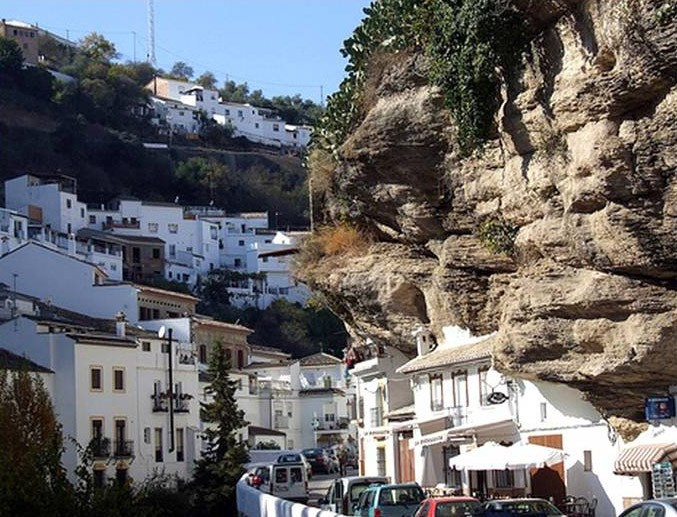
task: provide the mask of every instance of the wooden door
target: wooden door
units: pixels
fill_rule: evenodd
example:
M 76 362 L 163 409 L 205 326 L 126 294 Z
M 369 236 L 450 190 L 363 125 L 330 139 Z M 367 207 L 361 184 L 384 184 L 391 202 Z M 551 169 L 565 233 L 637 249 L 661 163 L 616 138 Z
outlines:
M 358 453 L 359 451 L 359 475 L 363 476 L 365 475 L 364 456 L 365 452 L 364 451 L 364 438 L 360 438 Z
M 409 438 L 405 438 L 398 440 L 399 446 L 399 470 L 398 474 L 399 478 L 398 483 L 412 482 L 415 481 L 413 450 L 409 448 L 410 440 Z
M 548 499 L 552 496 L 555 505 L 561 506 L 566 495 L 566 491 L 564 473 L 564 463 L 560 462 L 550 467 L 530 470 L 531 480 L 531 492 L 533 497 L 539 497 Z M 562 434 L 554 434 L 552 435 L 546 435 L 529 437 L 529 442 L 535 444 L 553 448 L 562 449 Z

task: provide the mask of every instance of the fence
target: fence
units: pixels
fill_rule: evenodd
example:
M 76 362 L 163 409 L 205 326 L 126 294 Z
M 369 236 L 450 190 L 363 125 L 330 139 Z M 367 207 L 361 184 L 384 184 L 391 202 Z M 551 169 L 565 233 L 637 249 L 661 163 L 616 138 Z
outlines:
M 340 514 L 316 508 L 306 506 L 302 504 L 284 500 L 262 492 L 248 485 L 243 479 L 237 483 L 236 492 L 238 513 L 239 517 L 340 517 Z

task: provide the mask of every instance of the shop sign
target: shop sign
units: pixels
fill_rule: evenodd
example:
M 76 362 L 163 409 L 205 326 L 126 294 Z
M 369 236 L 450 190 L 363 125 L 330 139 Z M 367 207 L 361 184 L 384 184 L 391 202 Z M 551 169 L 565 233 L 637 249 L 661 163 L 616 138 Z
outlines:
M 649 421 L 654 420 L 667 419 L 675 417 L 675 401 L 673 396 L 669 395 L 662 395 L 660 396 L 651 396 L 646 398 L 645 405 L 645 419 Z

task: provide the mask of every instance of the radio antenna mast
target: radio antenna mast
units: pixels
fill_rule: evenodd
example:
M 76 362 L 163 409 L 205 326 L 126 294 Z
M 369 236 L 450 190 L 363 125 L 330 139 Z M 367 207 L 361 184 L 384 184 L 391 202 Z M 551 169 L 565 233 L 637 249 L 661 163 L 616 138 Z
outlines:
M 154 4 L 153 0 L 147 0 L 148 36 L 148 49 L 147 60 L 151 65 L 156 66 L 155 48 L 154 27 Z

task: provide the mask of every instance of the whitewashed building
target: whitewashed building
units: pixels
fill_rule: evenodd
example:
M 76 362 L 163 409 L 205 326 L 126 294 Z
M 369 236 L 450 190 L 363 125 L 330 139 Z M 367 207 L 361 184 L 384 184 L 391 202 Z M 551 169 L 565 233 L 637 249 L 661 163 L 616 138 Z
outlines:
M 414 415 L 412 405 L 414 401 L 408 377 L 397 373 L 397 368 L 406 363 L 408 359 L 405 355 L 394 347 L 378 345 L 369 340 L 365 345 L 352 345 L 353 352 L 358 356 L 349 373 L 356 383 L 356 396 L 354 404 L 357 409 L 354 415 L 359 425 L 358 434 L 360 465 L 361 475 L 388 476 L 394 482 L 414 481 L 410 449 L 408 447 L 411 437 L 411 425 L 405 421 Z
M 180 131 L 197 132 L 200 126 L 194 128 L 190 118 L 197 121 L 197 113 L 201 111 L 207 116 L 222 125 L 232 127 L 234 136 L 242 136 L 253 142 L 280 148 L 292 148 L 305 149 L 309 143 L 312 130 L 310 126 L 288 124 L 271 109 L 227 101 L 220 99 L 218 91 L 202 87 L 194 83 L 165 78 L 155 78 L 145 87 L 153 94 L 152 101 L 155 109 L 152 121 L 157 125 L 166 125 Z
M 410 377 L 414 396 L 416 413 L 412 446 L 416 478 L 426 487 L 446 486 L 450 490 L 467 494 L 478 493 L 500 496 L 522 496 L 526 494 L 553 499 L 560 505 L 567 494 L 596 501 L 597 515 L 616 515 L 623 507 L 623 498 L 630 485 L 614 473 L 614 461 L 622 447 L 622 442 L 603 418 L 577 391 L 562 385 L 503 376 L 492 367 L 492 336 L 473 337 L 467 330 L 446 326 L 443 341 L 435 349 L 420 341 L 425 332 L 418 334 L 418 356 L 399 368 L 398 372 Z M 501 444 L 531 443 L 561 450 L 566 454 L 564 461 L 538 469 L 496 470 L 457 470 L 450 468 L 450 459 L 490 442 Z
M 121 316 L 118 321 L 99 320 L 39 302 L 34 313 L 20 315 L 0 323 L 0 339 L 7 350 L 24 357 L 53 372 L 51 395 L 56 414 L 66 438 L 63 464 L 71 476 L 79 460 L 78 451 L 70 437 L 82 447 L 91 445 L 93 456 L 93 474 L 96 482 L 103 483 L 108 478 L 142 480 L 158 472 L 188 477 L 197 458 L 199 421 L 197 365 L 180 354 L 187 344 L 175 343 L 169 356 L 166 343 L 155 335 L 127 325 Z M 171 379 L 174 389 L 169 392 L 170 372 L 168 360 L 172 360 Z

